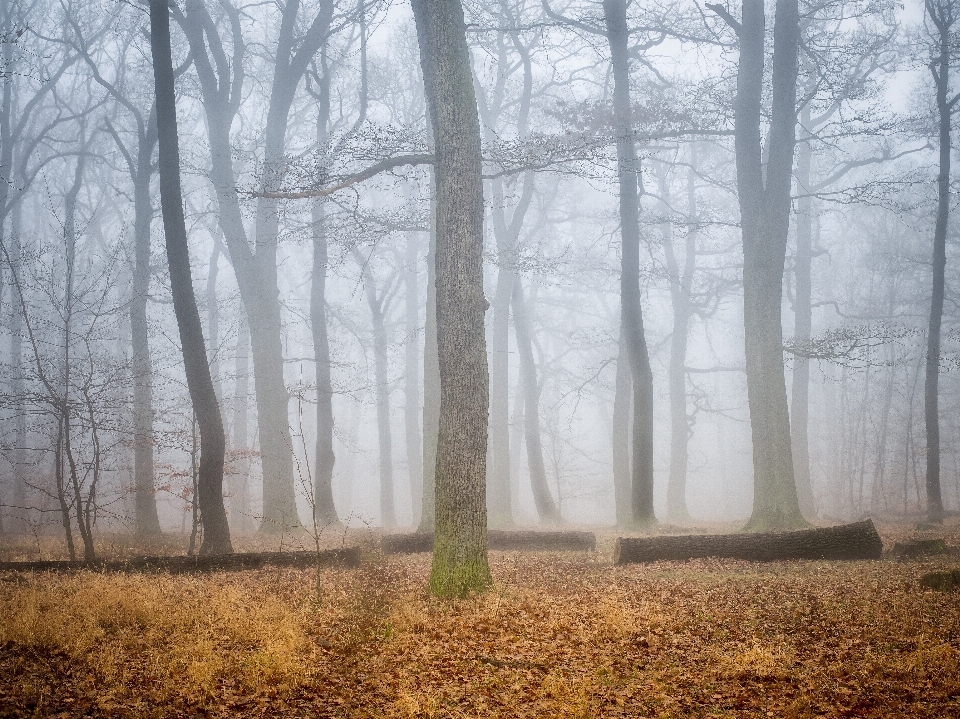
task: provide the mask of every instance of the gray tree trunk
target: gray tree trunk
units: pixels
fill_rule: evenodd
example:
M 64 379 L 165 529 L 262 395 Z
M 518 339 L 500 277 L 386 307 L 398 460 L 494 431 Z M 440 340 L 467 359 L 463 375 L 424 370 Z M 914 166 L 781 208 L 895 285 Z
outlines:
M 539 518 L 542 523 L 556 523 L 561 520 L 560 513 L 548 486 L 542 448 L 539 409 L 541 387 L 537 377 L 533 349 L 532 330 L 521 281 L 518 276 L 513 282 L 513 308 L 514 324 L 520 360 L 524 407 L 524 433 L 531 487 Z
M 202 327 L 193 289 L 180 183 L 180 169 L 174 79 L 171 55 L 168 3 L 164 0 L 150 0 L 151 38 L 156 97 L 161 201 L 171 287 L 190 395 L 201 436 L 201 453 L 198 480 L 198 502 L 203 520 L 204 533 L 200 554 L 232 553 L 229 528 L 223 502 L 222 488 L 224 469 L 225 437 L 220 410 L 209 369 Z
M 813 201 L 809 194 L 811 185 L 812 148 L 808 137 L 799 147 L 797 166 L 797 185 L 800 196 L 797 202 L 797 225 L 796 236 L 797 248 L 795 260 L 794 335 L 801 347 L 809 342 L 812 328 L 812 311 Z M 809 449 L 809 402 L 810 360 L 797 354 L 794 358 L 791 393 L 790 420 L 795 478 L 800 509 L 804 517 L 812 519 L 817 516 L 811 481 Z M 801 112 L 800 127 L 810 127 L 810 111 L 807 105 Z
M 603 8 L 614 82 L 613 99 L 616 130 L 619 189 L 619 205 L 622 243 L 621 256 L 621 313 L 623 334 L 620 341 L 625 341 L 632 375 L 633 402 L 631 496 L 632 524 L 647 525 L 656 522 L 653 503 L 653 380 L 645 337 L 641 304 L 640 273 L 639 181 L 640 162 L 636 155 L 633 136 L 629 65 L 630 36 L 626 18 L 626 0 L 604 0 Z
M 763 0 L 744 0 L 740 33 L 740 54 L 734 112 L 736 160 L 744 259 L 744 315 L 746 372 L 753 445 L 754 483 L 753 512 L 746 529 L 753 531 L 794 528 L 806 524 L 800 512 L 794 475 L 783 361 L 781 310 L 783 277 L 789 221 L 796 122 L 796 85 L 798 68 L 799 18 L 797 0 L 777 0 L 775 19 L 772 82 L 772 108 L 768 158 L 764 181 L 760 130 L 765 51 L 765 21 Z
M 492 582 L 487 561 L 485 484 L 489 385 L 485 339 L 484 314 L 488 304 L 483 294 L 483 195 L 480 127 L 462 9 L 459 0 L 413 0 L 427 102 L 434 133 L 437 211 L 436 289 L 437 335 L 440 376 L 440 412 L 436 467 L 436 526 L 430 589 L 436 595 L 452 596 L 486 588 Z
M 951 117 L 956 99 L 948 100 L 951 53 L 953 40 L 951 30 L 955 21 L 953 0 L 930 0 L 926 5 L 928 15 L 936 28 L 937 56 L 930 66 L 936 84 L 936 100 L 939 122 L 939 153 L 938 202 L 932 256 L 932 286 L 927 341 L 924 393 L 924 413 L 926 433 L 926 473 L 925 480 L 927 511 L 930 522 L 942 522 L 944 512 L 941 488 L 940 468 L 940 438 L 938 392 L 940 364 L 941 330 L 945 289 L 946 243 L 950 205 Z
M 240 317 L 235 354 L 235 385 L 232 406 L 232 444 L 235 456 L 231 464 L 229 483 L 231 490 L 231 512 L 236 530 L 243 533 L 249 533 L 256 529 L 251 505 L 250 480 L 250 453 L 248 427 L 249 373 L 250 375 L 250 334 L 245 318 Z
M 405 328 L 404 417 L 406 452 L 413 510 L 413 526 L 419 526 L 423 497 L 423 481 L 422 440 L 420 428 L 420 356 L 417 339 L 419 335 L 419 250 L 418 233 L 409 231 L 406 235 L 406 249 L 404 261 L 405 307 Z
M 630 432 L 632 386 L 630 365 L 627 355 L 625 330 L 621 321 L 616 370 L 612 425 L 612 466 L 614 489 L 616 526 L 624 528 L 630 526 L 632 517 L 630 446 L 629 442 Z
M 424 336 L 423 399 L 423 485 L 421 516 L 418 531 L 433 532 L 435 527 L 436 475 L 437 445 L 439 430 L 440 406 L 440 382 L 439 353 L 437 335 L 437 293 L 436 278 L 437 232 L 436 173 L 431 168 L 430 228 L 427 261 L 427 300 Z
M 696 147 L 692 144 L 690 166 L 687 177 L 687 225 L 682 268 L 674 246 L 672 225 L 668 223 L 663 232 L 666 267 L 669 278 L 673 321 L 670 348 L 669 371 L 669 393 L 671 424 L 671 444 L 667 515 L 671 522 L 683 524 L 691 521 L 686 501 L 686 495 L 690 422 L 687 409 L 686 365 L 690 321 L 692 313 L 691 291 L 694 273 L 696 269 L 698 227 L 696 197 Z M 664 176 L 660 196 L 669 202 L 669 189 Z

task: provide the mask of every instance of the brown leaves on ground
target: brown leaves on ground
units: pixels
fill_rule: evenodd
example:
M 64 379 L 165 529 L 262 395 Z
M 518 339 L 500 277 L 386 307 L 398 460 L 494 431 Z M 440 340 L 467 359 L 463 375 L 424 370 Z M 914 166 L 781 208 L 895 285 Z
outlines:
M 316 596 L 314 571 L 270 570 L 190 577 L 78 574 L 0 577 L 0 712 L 1 716 L 419 717 L 960 717 L 960 592 L 948 594 L 921 589 L 916 581 L 925 571 L 950 565 L 949 558 L 915 562 L 795 562 L 763 565 L 722 559 L 615 568 L 595 555 L 491 553 L 496 588 L 484 595 L 460 601 L 440 601 L 425 595 L 430 555 L 369 558 L 359 570 L 323 570 L 323 595 Z

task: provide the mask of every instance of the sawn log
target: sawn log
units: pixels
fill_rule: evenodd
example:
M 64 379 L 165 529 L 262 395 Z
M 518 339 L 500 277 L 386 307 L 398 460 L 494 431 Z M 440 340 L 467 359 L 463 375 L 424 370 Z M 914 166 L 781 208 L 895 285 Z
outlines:
M 621 537 L 616 540 L 613 560 L 617 564 L 674 561 L 708 557 L 733 558 L 754 561 L 772 561 L 796 559 L 859 560 L 881 558 L 883 543 L 870 519 L 852 524 L 780 533 L 747 533 L 720 535 L 681 535 L 629 538 Z
M 53 571 L 60 572 L 86 569 L 103 572 L 140 573 L 160 572 L 176 574 L 257 569 L 267 566 L 306 568 L 321 566 L 333 566 L 356 567 L 360 562 L 359 547 L 317 551 L 239 553 L 197 556 L 159 556 L 139 557 L 126 560 L 89 562 L 53 561 L 0 562 L 0 571 Z
M 492 550 L 547 551 L 596 551 L 596 536 L 593 532 L 573 531 L 522 531 L 488 530 L 487 536 L 488 548 Z M 434 535 L 430 533 L 407 533 L 399 534 L 383 535 L 381 547 L 385 554 L 432 552 Z

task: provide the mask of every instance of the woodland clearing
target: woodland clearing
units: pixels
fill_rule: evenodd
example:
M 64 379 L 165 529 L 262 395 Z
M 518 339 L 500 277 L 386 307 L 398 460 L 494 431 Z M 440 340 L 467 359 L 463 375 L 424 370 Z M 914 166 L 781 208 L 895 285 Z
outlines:
M 618 567 L 610 564 L 608 537 L 594 554 L 490 552 L 495 589 L 485 594 L 458 601 L 432 599 L 426 592 L 430 554 L 384 556 L 368 548 L 359 569 L 324 569 L 316 571 L 286 568 L 193 575 L 68 573 L 0 574 L 0 715 L 7 717 L 763 717 L 960 717 L 960 592 L 942 593 L 918 586 L 924 572 L 960 566 L 957 556 L 928 557 L 910 561 L 757 563 L 706 559 Z M 880 524 L 885 545 L 927 533 Z M 951 547 L 960 544 L 960 525 L 936 531 Z

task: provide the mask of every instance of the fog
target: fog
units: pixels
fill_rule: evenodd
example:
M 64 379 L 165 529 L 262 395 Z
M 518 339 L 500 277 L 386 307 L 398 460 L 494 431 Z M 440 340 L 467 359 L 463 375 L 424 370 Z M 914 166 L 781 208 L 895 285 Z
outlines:
M 429 269 L 435 241 L 431 134 L 413 15 L 408 4 L 365 0 L 273 3 L 189 0 L 170 4 L 182 181 L 193 284 L 227 439 L 224 500 L 233 534 L 306 524 L 420 527 L 424 488 L 431 486 L 430 391 L 438 379 L 430 361 Z M 0 234 L 3 244 L 0 347 L 0 530 L 11 533 L 60 535 L 86 511 L 97 531 L 153 531 L 143 508 L 154 502 L 162 532 L 191 531 L 199 449 L 171 292 L 160 212 L 149 13 L 142 2 L 0 0 L 4 74 L 0 113 Z M 919 5 L 841 0 L 802 8 L 794 161 L 780 318 L 795 475 L 809 478 L 813 506 L 800 506 L 809 522 L 926 515 L 929 507 L 924 394 L 938 187 L 938 119 L 932 62 L 936 34 Z M 464 4 L 484 151 L 484 285 L 491 405 L 486 473 L 491 527 L 618 524 L 615 467 L 629 458 L 629 412 L 629 371 L 621 340 L 621 221 L 612 70 L 600 3 L 514 1 Z M 744 346 L 744 257 L 734 135 L 738 37 L 717 11 L 688 1 L 629 4 L 631 131 L 638 159 L 642 327 L 653 380 L 653 509 L 667 527 L 747 522 L 754 506 L 754 462 Z M 960 450 L 955 222 L 949 219 L 938 388 L 940 480 L 945 512 L 960 511 Z M 332 515 L 317 503 L 331 458 L 324 447 L 323 398 L 332 398 Z M 777 148 L 766 83 L 760 112 L 763 172 Z M 558 519 L 549 519 L 536 492 L 539 461 Z M 669 484 L 681 487 L 682 506 L 669 504 Z

